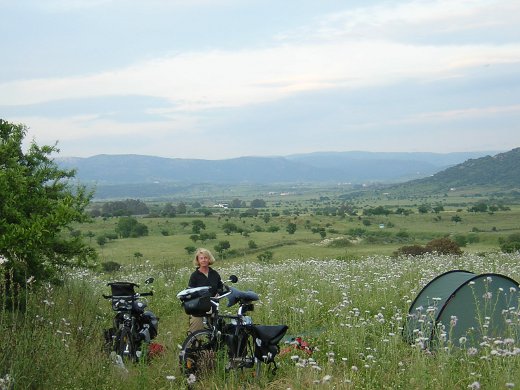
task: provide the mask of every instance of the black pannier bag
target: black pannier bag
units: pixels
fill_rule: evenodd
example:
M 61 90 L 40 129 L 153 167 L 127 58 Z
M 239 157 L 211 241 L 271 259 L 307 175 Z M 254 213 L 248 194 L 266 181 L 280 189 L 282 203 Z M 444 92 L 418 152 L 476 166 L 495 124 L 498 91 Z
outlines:
M 145 324 L 149 325 L 150 340 L 151 339 L 153 339 L 157 336 L 158 332 L 158 318 L 153 312 L 149 311 L 145 311 L 142 315 L 141 317 L 143 322 L 143 326 Z
M 278 344 L 284 336 L 288 329 L 288 325 L 254 325 L 255 341 L 255 348 L 254 353 L 256 358 L 265 363 L 273 363 L 275 357 L 279 352 L 279 348 Z
M 202 317 L 206 316 L 211 309 L 211 304 L 209 288 L 195 288 L 183 290 L 185 293 L 179 297 L 186 314 L 198 317 Z

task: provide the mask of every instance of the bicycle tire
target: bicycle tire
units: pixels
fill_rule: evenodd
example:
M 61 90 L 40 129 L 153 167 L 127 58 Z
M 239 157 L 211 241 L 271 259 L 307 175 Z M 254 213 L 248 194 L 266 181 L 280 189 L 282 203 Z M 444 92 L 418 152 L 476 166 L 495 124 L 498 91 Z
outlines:
M 127 360 L 136 361 L 137 355 L 136 357 L 135 343 L 131 331 L 128 327 L 124 326 L 116 332 L 115 352 L 123 358 Z
M 181 351 L 179 355 L 179 361 L 182 372 L 187 376 L 192 374 L 196 376 L 201 375 L 214 369 L 216 360 L 216 355 L 218 348 L 218 342 L 213 336 L 212 332 L 207 329 L 203 329 L 194 332 L 187 336 L 181 347 Z

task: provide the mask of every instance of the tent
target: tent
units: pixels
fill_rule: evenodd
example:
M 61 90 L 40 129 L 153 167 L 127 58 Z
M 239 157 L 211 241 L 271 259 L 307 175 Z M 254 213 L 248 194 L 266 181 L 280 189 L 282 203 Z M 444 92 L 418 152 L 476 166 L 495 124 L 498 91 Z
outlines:
M 517 317 L 519 293 L 519 286 L 517 282 L 506 276 L 493 273 L 488 273 L 477 275 L 471 272 L 462 270 L 453 270 L 437 276 L 422 289 L 410 307 L 403 331 L 403 336 L 407 342 L 426 348 L 433 348 L 438 344 L 448 340 L 454 345 L 463 347 L 478 346 L 486 336 L 489 340 L 514 337 L 515 333 L 514 325 L 518 325 Z

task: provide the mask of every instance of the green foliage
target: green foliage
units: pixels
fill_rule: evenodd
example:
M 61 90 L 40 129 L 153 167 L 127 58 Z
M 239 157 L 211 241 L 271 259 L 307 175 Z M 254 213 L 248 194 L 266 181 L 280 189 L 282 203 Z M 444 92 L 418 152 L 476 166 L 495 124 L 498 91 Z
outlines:
M 287 225 L 286 230 L 288 233 L 289 234 L 294 234 L 296 232 L 297 226 L 296 224 L 291 222 Z
M 376 206 L 378 207 L 368 208 L 364 210 L 363 211 L 363 215 L 369 216 L 374 215 L 389 215 L 391 212 L 392 211 L 382 206 Z
M 23 125 L 10 123 L 0 118 L 0 256 L 8 259 L 7 265 L 8 271 L 13 273 L 14 283 L 25 285 L 24 281 L 30 277 L 34 277 L 36 282 L 59 281 L 58 273 L 64 267 L 91 263 L 96 257 L 94 250 L 83 243 L 81 235 L 71 235 L 64 232 L 72 230 L 71 224 L 75 222 L 86 222 L 90 217 L 84 212 L 92 197 L 83 186 L 72 187 L 75 171 L 61 170 L 49 156 L 59 151 L 56 146 L 39 146 L 33 141 L 25 153 L 21 145 L 28 129 Z
M 464 247 L 468 244 L 468 240 L 466 236 L 462 234 L 458 234 L 454 236 L 453 237 L 453 241 L 455 241 L 459 247 Z
M 457 223 L 461 222 L 462 220 L 462 219 L 459 215 L 455 215 L 451 217 L 451 221 Z
M 192 221 L 192 233 L 197 234 L 199 234 L 201 231 L 202 230 L 206 228 L 206 226 L 204 222 L 201 220 L 197 219 Z
M 261 199 L 255 199 L 251 201 L 250 206 L 252 208 L 264 208 L 266 207 L 266 203 L 265 200 Z
M 165 217 L 175 217 L 177 213 L 177 211 L 176 207 L 169 202 L 165 204 L 161 212 L 161 215 Z
M 473 212 L 485 212 L 488 210 L 488 206 L 487 204 L 483 202 L 480 202 L 476 204 L 469 208 L 468 207 L 468 211 Z
M 223 240 L 218 242 L 218 244 L 214 246 L 215 251 L 221 255 L 227 250 L 231 247 L 230 242 L 226 240 Z
M 418 212 L 422 214 L 428 213 L 431 209 L 431 206 L 428 204 L 421 204 L 418 208 Z
M 103 272 L 107 272 L 110 273 L 118 271 L 121 269 L 121 264 L 117 263 L 119 262 L 112 261 L 108 261 L 106 262 L 102 262 L 101 265 Z
M 250 249 L 254 249 L 258 248 L 258 246 L 254 240 L 249 240 L 248 243 L 248 248 Z
M 143 223 L 138 222 L 137 218 L 131 217 L 119 217 L 117 225 L 115 230 L 118 235 L 123 238 L 127 238 L 132 237 L 134 238 L 148 235 L 148 227 Z
M 502 238 L 499 240 L 500 248 L 502 252 L 511 253 L 515 252 L 520 251 L 520 233 L 513 233 L 506 237 L 507 238 Z
M 194 246 L 187 246 L 184 248 L 187 254 L 190 255 L 194 254 L 196 250 L 196 247 Z
M 349 247 L 353 245 L 351 241 L 348 238 L 342 237 L 331 240 L 328 244 L 328 246 L 334 248 L 342 248 Z
M 101 208 L 101 214 L 104 216 L 123 216 L 140 215 L 144 215 L 149 213 L 149 208 L 143 201 L 131 199 L 127 199 L 123 201 L 118 201 L 108 202 L 104 204 Z
M 273 259 L 273 252 L 268 250 L 259 254 L 257 257 L 258 260 L 264 262 L 269 261 Z
M 222 229 L 227 236 L 233 232 L 237 232 L 238 230 L 238 228 L 236 224 L 231 222 L 227 222 L 222 225 Z

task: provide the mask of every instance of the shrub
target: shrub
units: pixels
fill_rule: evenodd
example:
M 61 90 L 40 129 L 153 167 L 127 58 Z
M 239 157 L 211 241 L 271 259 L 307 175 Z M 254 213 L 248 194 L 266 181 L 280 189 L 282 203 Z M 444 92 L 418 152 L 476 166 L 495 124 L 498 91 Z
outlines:
M 504 239 L 505 238 L 500 238 L 499 241 L 501 251 L 507 253 L 512 253 L 518 251 L 520 251 L 520 233 L 513 233 L 515 234 L 511 234 Z
M 108 273 L 119 271 L 121 268 L 121 264 L 118 263 L 114 261 L 109 261 L 101 263 L 102 270 L 105 272 L 110 272 Z
M 263 261 L 268 261 L 272 259 L 273 257 L 273 252 L 266 250 L 268 251 L 263 252 L 257 256 L 258 260 Z
M 467 237 L 464 235 L 460 234 L 453 236 L 453 239 L 457 244 L 460 247 L 464 247 L 467 245 L 468 241 Z
M 335 248 L 340 248 L 347 247 L 352 245 L 351 241 L 347 238 L 338 238 L 333 240 L 326 246 L 330 247 Z
M 440 238 L 432 240 L 426 244 L 425 248 L 427 252 L 435 252 L 439 254 L 443 254 L 445 255 L 450 254 L 459 255 L 463 254 L 458 244 L 453 240 L 447 237 L 442 237 L 444 238 Z
M 424 254 L 427 252 L 425 248 L 424 247 L 420 245 L 415 244 L 413 245 L 405 246 L 401 247 L 395 252 L 394 253 L 395 256 L 401 256 L 399 255 L 408 256 L 419 256 Z

